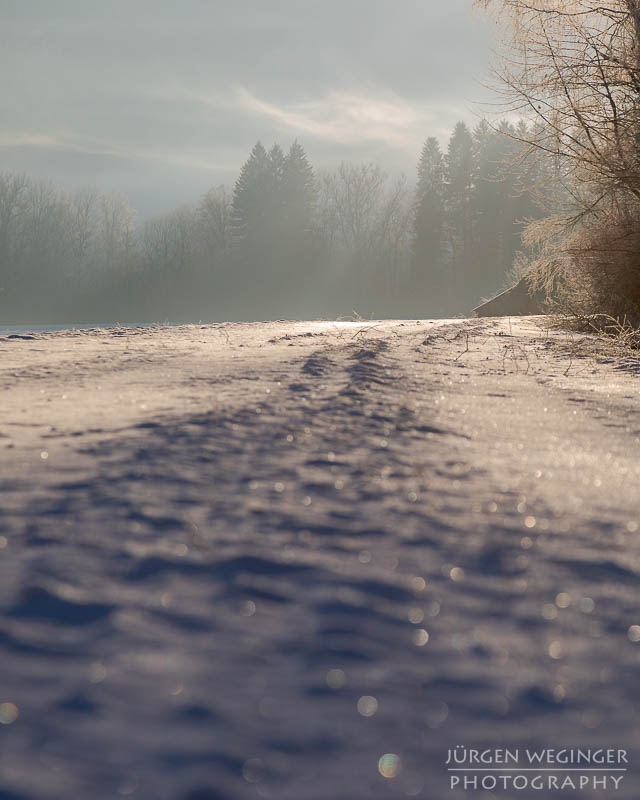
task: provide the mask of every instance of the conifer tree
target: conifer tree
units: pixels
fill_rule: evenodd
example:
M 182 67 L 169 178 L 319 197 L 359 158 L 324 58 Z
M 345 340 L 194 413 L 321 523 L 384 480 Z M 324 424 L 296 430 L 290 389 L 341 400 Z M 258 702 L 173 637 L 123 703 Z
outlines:
M 285 159 L 282 180 L 282 191 L 285 234 L 283 238 L 286 279 L 291 294 L 296 295 L 298 304 L 303 298 L 303 293 L 310 294 L 310 287 L 318 278 L 318 267 L 321 254 L 320 239 L 318 228 L 318 187 L 314 171 L 303 148 L 296 140 L 290 147 Z
M 229 295 L 245 295 L 247 311 L 253 314 L 264 296 L 270 281 L 269 277 L 273 240 L 273 212 L 276 183 L 272 161 L 261 142 L 257 142 L 242 168 L 234 189 L 232 204 L 233 254 L 233 274 L 227 282 Z
M 490 126 L 486 120 L 482 120 L 473 131 L 474 167 L 474 184 L 472 210 L 474 230 L 474 252 L 475 260 L 472 277 L 473 291 L 479 296 L 492 294 L 501 287 L 504 274 L 502 259 L 502 241 L 499 234 L 503 229 L 503 220 L 506 204 L 504 175 L 507 168 L 505 161 L 504 143 L 501 136 Z
M 268 302 L 271 297 L 276 305 L 296 292 L 313 271 L 317 260 L 316 214 L 317 210 L 317 188 L 313 170 L 301 145 L 295 141 L 286 155 L 277 143 L 268 151 L 258 142 L 243 167 L 235 188 L 233 200 L 233 218 L 237 269 L 258 290 L 261 301 Z
M 296 140 L 291 146 L 284 162 L 283 171 L 283 196 L 286 214 L 290 229 L 300 231 L 310 231 L 314 228 L 317 208 L 317 199 L 318 189 L 313 169 L 302 146 Z
M 252 150 L 248 159 L 242 167 L 234 188 L 232 204 L 232 220 L 236 245 L 248 244 L 259 237 L 262 219 L 271 197 L 271 190 L 273 181 L 269 158 L 263 145 L 258 141 Z
M 268 155 L 268 161 L 274 186 L 281 186 L 282 184 L 286 158 L 284 153 L 280 145 L 276 143 L 270 148 Z
M 465 122 L 458 122 L 449 141 L 446 160 L 447 204 L 448 225 L 450 237 L 454 283 L 459 287 L 463 283 L 465 267 L 471 255 L 472 245 L 472 200 L 474 169 L 473 144 L 471 133 Z
M 434 136 L 426 140 L 422 150 L 418 166 L 418 179 L 416 201 L 414 206 L 412 251 L 415 277 L 418 284 L 423 283 L 429 277 L 434 284 L 438 279 L 437 274 L 441 270 L 444 255 L 446 210 L 445 205 L 445 163 L 438 141 Z

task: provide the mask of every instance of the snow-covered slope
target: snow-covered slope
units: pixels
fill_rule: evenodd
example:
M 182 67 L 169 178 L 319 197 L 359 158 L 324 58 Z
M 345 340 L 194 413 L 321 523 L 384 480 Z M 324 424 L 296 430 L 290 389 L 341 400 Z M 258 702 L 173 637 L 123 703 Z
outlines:
M 473 792 L 451 791 L 445 760 L 452 748 L 627 748 L 631 762 L 618 791 L 585 788 L 566 797 L 640 797 L 640 764 L 633 764 L 638 715 L 640 524 L 640 416 L 636 363 L 607 360 L 565 333 L 546 331 L 540 319 L 355 323 L 282 323 L 79 331 L 0 338 L 0 600 L 0 798 L 26 800 L 78 798 L 341 800 L 467 797 Z M 554 791 L 506 789 L 477 797 L 554 797 Z

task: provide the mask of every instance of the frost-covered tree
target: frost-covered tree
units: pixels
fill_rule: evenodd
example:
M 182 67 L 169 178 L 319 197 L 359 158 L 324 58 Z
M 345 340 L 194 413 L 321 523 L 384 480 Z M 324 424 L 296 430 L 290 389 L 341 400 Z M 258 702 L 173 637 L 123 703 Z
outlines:
M 522 140 L 553 164 L 548 171 L 563 187 L 566 203 L 542 223 L 527 227 L 526 240 L 539 248 L 539 256 L 532 265 L 539 279 L 561 283 L 567 308 L 583 315 L 595 312 L 640 321 L 640 147 L 640 0 L 514 0 L 478 0 L 477 5 L 493 7 L 500 15 L 505 38 L 496 71 L 499 89 L 509 110 L 527 118 L 532 124 Z

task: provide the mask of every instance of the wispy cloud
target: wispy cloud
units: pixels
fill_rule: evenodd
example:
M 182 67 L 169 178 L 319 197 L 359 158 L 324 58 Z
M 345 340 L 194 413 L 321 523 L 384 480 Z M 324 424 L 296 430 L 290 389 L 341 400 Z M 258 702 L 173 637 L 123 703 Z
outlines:
M 261 99 L 246 89 L 240 87 L 236 93 L 240 106 L 250 113 L 269 117 L 291 132 L 309 135 L 339 145 L 351 146 L 367 143 L 377 143 L 401 150 L 414 152 L 427 135 L 439 135 L 442 122 L 440 111 L 407 100 L 391 93 L 386 93 L 379 96 L 342 92 L 332 92 L 319 99 L 293 105 L 279 105 Z M 452 116 L 460 113 L 456 110 Z
M 50 134 L 25 132 L 0 135 L 0 148 L 27 148 L 62 151 L 95 156 L 109 157 L 121 159 L 151 161 L 173 166 L 213 171 L 221 170 L 221 165 L 185 153 L 164 151 L 158 151 L 136 148 L 126 147 L 68 132 L 58 132 Z
M 331 91 L 320 97 L 297 103 L 277 103 L 263 98 L 245 87 L 226 90 L 206 90 L 174 84 L 157 90 L 154 94 L 167 102 L 178 98 L 197 106 L 214 120 L 223 114 L 237 120 L 243 116 L 261 117 L 277 128 L 292 134 L 314 139 L 334 147 L 350 147 L 378 145 L 413 154 L 427 136 L 448 137 L 452 126 L 461 118 L 469 118 L 469 111 L 462 106 L 412 101 L 387 90 L 363 92 L 353 91 Z

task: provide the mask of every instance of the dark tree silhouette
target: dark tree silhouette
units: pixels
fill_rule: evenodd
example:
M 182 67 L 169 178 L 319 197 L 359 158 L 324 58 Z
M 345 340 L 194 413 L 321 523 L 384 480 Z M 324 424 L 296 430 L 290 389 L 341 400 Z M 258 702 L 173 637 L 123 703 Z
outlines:
M 472 202 L 474 183 L 474 165 L 473 142 L 471 133 L 465 122 L 459 122 L 450 138 L 446 158 L 447 209 L 448 227 L 452 258 L 452 275 L 454 291 L 462 293 L 469 263 L 472 258 L 472 227 L 473 223 Z
M 412 259 L 415 283 L 438 293 L 442 290 L 445 257 L 446 233 L 445 226 L 446 218 L 445 162 L 437 138 L 429 137 L 423 147 L 418 165 L 418 180 L 414 208 L 412 238 Z

